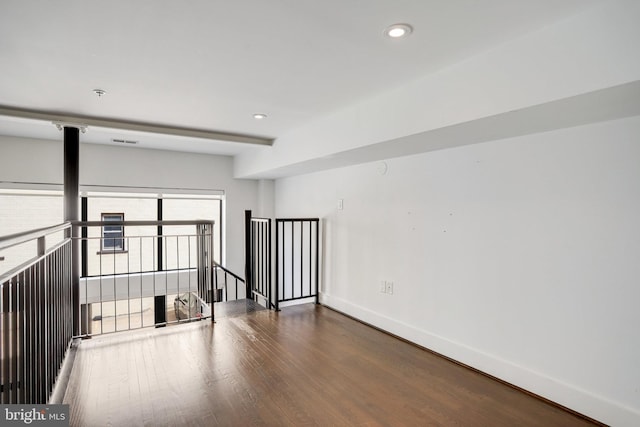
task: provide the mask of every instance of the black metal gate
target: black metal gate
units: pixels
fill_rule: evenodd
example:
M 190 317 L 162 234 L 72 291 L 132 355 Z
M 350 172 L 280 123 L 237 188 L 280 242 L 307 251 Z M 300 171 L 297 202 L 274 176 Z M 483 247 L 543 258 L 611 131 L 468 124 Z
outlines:
M 276 267 L 275 290 L 275 307 L 277 311 L 281 302 L 305 299 L 315 297 L 315 303 L 318 303 L 319 263 L 319 218 L 297 218 L 295 219 L 276 219 Z
M 251 211 L 246 211 L 246 248 L 249 248 L 246 252 L 246 277 L 247 297 L 255 300 L 259 302 L 261 298 L 269 309 L 272 307 L 271 296 L 271 219 L 265 218 L 257 218 L 251 217 Z
M 319 277 L 320 239 L 318 218 L 276 218 L 275 247 L 275 283 L 272 284 L 272 220 L 267 218 L 256 218 L 251 216 L 251 211 L 245 211 L 245 245 L 246 251 L 245 270 L 247 298 L 258 300 L 263 299 L 267 308 L 279 309 L 282 302 L 315 298 L 315 303 L 319 303 Z

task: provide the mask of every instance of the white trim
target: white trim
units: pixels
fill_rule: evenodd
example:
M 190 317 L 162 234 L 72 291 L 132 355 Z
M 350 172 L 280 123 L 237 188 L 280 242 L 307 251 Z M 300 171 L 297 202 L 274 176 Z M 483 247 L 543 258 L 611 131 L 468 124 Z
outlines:
M 0 188 L 0 195 L 18 196 L 26 196 L 55 197 L 63 197 L 63 194 L 62 190 L 49 190 L 39 189 L 17 188 Z
M 323 304 L 383 330 L 467 365 L 550 400 L 594 419 L 614 426 L 640 426 L 640 413 L 619 403 L 607 399 L 594 393 L 563 382 L 496 356 L 448 339 L 385 316 L 366 308 L 322 292 L 320 299 Z
M 138 198 L 142 195 L 146 195 L 157 198 L 194 198 L 188 196 L 200 196 L 204 198 L 218 198 L 225 194 L 225 190 L 215 189 L 170 188 L 154 187 L 139 187 L 117 186 L 110 186 L 86 184 L 79 185 L 81 194 L 85 195 L 103 197 L 134 197 Z M 116 193 L 119 195 L 112 195 Z
M 0 190 L 25 190 L 43 191 L 60 192 L 61 195 L 64 188 L 62 184 L 47 183 L 29 182 L 0 181 Z M 15 192 L 19 194 L 19 191 Z
M 153 123 L 108 119 L 78 115 L 68 115 L 45 111 L 31 110 L 0 106 L 0 115 L 22 119 L 46 121 L 50 121 L 60 128 L 64 126 L 78 127 L 83 129 L 83 133 L 90 127 L 132 131 L 164 135 L 170 135 L 191 138 L 198 138 L 217 141 L 222 141 L 261 146 L 273 146 L 274 138 L 246 134 L 234 133 L 212 130 L 183 127 L 160 125 Z
M 141 195 L 147 194 L 151 197 L 176 198 L 188 198 L 189 195 L 201 196 L 204 198 L 219 198 L 225 195 L 225 191 L 220 189 L 192 188 L 141 187 L 119 186 L 110 186 L 87 184 L 82 184 L 78 187 L 82 196 L 90 195 L 94 196 L 107 197 L 113 195 L 110 193 L 117 193 L 127 195 L 131 197 L 141 197 Z M 0 190 L 6 189 L 25 190 L 63 191 L 63 184 L 57 183 L 27 182 L 11 181 L 0 181 Z

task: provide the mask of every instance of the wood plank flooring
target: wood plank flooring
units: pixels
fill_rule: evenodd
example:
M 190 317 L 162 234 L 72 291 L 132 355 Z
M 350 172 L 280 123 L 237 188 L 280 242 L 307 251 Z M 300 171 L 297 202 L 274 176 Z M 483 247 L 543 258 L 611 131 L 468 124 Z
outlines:
M 317 426 L 588 426 L 589 422 L 519 391 L 320 306 L 306 305 L 287 308 L 280 312 L 258 311 L 239 316 L 221 318 L 213 325 L 209 322 L 199 322 L 167 328 L 136 331 L 86 340 L 79 345 L 64 402 L 70 404 L 71 426 Z

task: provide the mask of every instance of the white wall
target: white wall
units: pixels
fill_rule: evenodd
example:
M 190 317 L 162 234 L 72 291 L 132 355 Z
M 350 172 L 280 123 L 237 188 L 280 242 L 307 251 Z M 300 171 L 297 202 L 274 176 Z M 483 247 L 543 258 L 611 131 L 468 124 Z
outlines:
M 63 200 L 61 194 L 44 194 L 24 196 L 16 194 L 11 190 L 5 191 L 0 187 L 0 236 L 4 236 L 22 232 L 33 229 L 42 228 L 63 222 Z M 7 272 L 32 259 L 37 253 L 37 241 L 27 243 L 0 250 L 0 256 L 5 258 L 0 263 L 0 275 Z M 63 238 L 63 231 L 49 235 L 45 239 L 46 248 L 48 249 L 58 244 Z
M 252 213 L 253 217 L 273 218 L 275 210 L 274 201 L 275 203 L 275 181 L 268 179 L 260 179 L 258 185 L 258 200 L 259 200 L 257 212 Z
M 388 172 L 380 175 L 378 162 L 276 180 L 276 215 L 280 217 L 323 217 L 325 222 L 323 303 L 611 425 L 640 425 L 640 309 L 640 262 L 640 117 L 614 121 L 387 160 Z M 380 293 L 379 280 L 394 281 L 394 295 Z M 338 199 L 344 199 L 344 210 L 337 210 Z
M 227 254 L 226 265 L 237 274 L 244 276 L 244 209 L 258 210 L 258 181 L 233 179 L 232 166 L 232 157 L 141 149 L 133 147 L 120 147 L 80 143 L 80 185 L 122 186 L 131 187 L 154 187 L 176 189 L 224 190 L 226 199 L 226 246 Z M 61 184 L 63 180 L 63 145 L 61 136 L 61 141 L 50 141 L 0 136 L 0 182 L 28 182 Z

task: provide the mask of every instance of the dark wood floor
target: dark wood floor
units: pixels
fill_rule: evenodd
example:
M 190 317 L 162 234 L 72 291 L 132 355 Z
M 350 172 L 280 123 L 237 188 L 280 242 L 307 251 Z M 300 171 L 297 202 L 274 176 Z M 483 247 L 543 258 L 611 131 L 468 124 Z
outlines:
M 304 426 L 322 425 L 368 426 L 585 426 L 591 423 L 519 391 L 350 319 L 325 307 L 305 305 L 287 308 L 280 312 L 259 311 L 218 319 L 216 324 L 199 322 L 169 328 L 145 330 L 96 338 L 82 342 L 79 346 L 64 402 L 70 404 L 71 425 L 78 426 L 176 426 L 183 425 L 202 426 L 217 425 L 226 426 L 275 425 Z
M 215 318 L 220 319 L 230 317 L 242 316 L 248 314 L 255 312 L 255 311 L 266 310 L 266 308 L 250 299 L 239 300 L 231 301 L 215 304 Z

